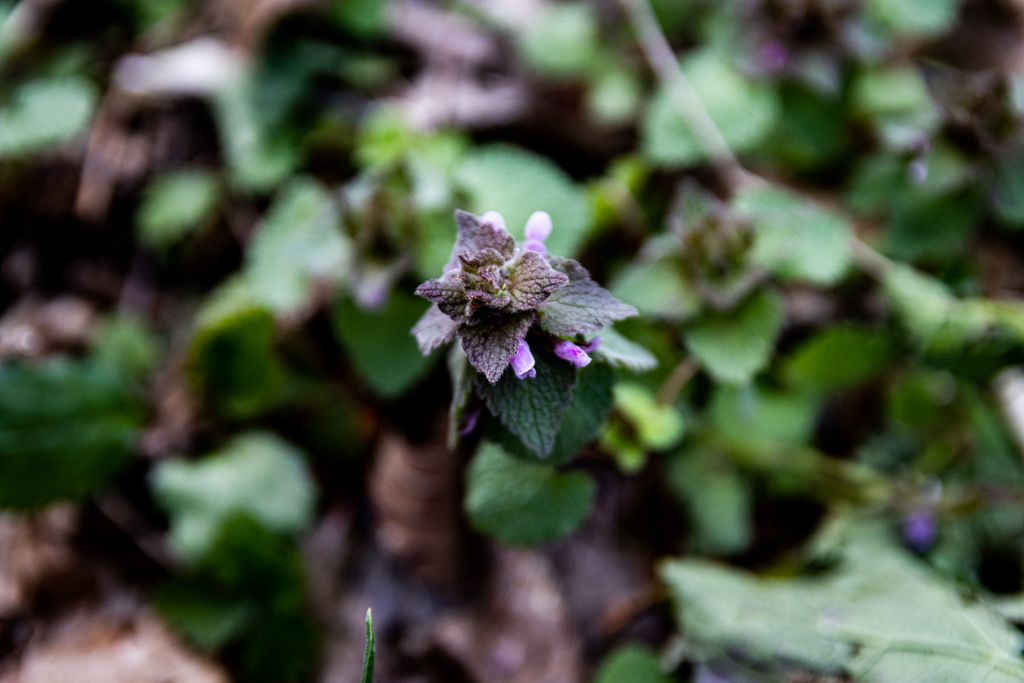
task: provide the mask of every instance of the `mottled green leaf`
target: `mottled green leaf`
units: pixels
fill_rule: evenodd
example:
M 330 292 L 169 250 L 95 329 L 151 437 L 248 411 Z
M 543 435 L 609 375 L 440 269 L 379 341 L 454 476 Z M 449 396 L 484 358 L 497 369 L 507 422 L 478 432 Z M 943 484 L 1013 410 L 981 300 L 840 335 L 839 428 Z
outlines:
M 746 384 L 769 363 L 775 345 L 775 341 L 783 322 L 783 308 L 779 296 L 772 290 L 760 290 L 733 311 L 708 313 L 689 326 L 685 334 L 686 346 L 716 381 L 728 384 Z
M 852 326 L 848 325 L 826 328 L 800 345 L 787 360 L 784 371 L 785 375 L 794 386 L 815 391 L 830 392 L 857 385 L 877 375 L 891 360 L 893 349 L 888 335 L 880 329 Z
M 96 89 L 90 82 L 80 77 L 69 76 L 65 77 L 43 78 L 27 82 L 16 89 L 5 106 L 0 107 L 0 158 L 34 153 L 66 142 L 76 137 L 86 129 L 92 116 L 97 99 Z
M 520 48 L 527 64 L 537 71 L 549 76 L 566 76 L 581 75 L 593 68 L 598 50 L 598 25 L 594 6 L 584 2 L 575 1 L 548 5 L 521 37 Z
M 492 414 L 535 455 L 544 457 L 551 453 L 570 403 L 577 378 L 577 371 L 571 364 L 555 357 L 548 352 L 534 348 L 536 377 L 519 379 L 512 373 L 506 373 L 497 384 L 491 386 L 478 381 L 478 392 L 484 400 Z
M 733 440 L 759 443 L 799 445 L 807 442 L 813 429 L 819 403 L 816 395 L 805 393 L 790 393 L 765 389 L 751 385 L 744 387 L 724 386 L 717 388 L 712 397 L 709 416 L 711 423 L 719 433 Z
M 312 516 L 314 500 L 314 486 L 301 453 L 291 445 L 268 433 L 255 432 L 238 436 L 217 451 L 195 462 L 176 459 L 162 462 L 153 474 L 153 486 L 157 497 L 171 517 L 171 540 L 176 550 L 189 562 L 198 562 L 210 550 L 225 521 L 243 513 L 273 532 L 296 533 L 305 528 Z
M 217 187 L 215 178 L 208 172 L 197 170 L 180 170 L 167 173 L 156 178 L 147 188 L 137 215 L 137 222 L 141 241 L 152 248 L 165 249 L 180 241 L 199 228 L 211 217 L 217 201 Z
M 680 322 L 694 315 L 700 308 L 700 298 L 691 285 L 683 278 L 681 270 L 672 259 L 662 259 L 651 262 L 642 262 L 629 265 L 616 275 L 611 282 L 611 292 L 623 301 L 636 307 L 641 314 L 674 322 Z
M 54 358 L 36 363 L 0 363 L 0 508 L 33 509 L 61 500 L 78 500 L 96 491 L 125 464 L 139 434 L 143 418 L 142 402 L 122 375 L 99 363 Z
M 844 275 L 851 261 L 850 248 L 852 228 L 844 218 L 806 198 L 778 187 L 767 185 L 755 185 L 739 191 L 732 205 L 741 216 L 747 216 L 754 224 L 755 236 L 753 259 L 783 277 L 823 285 L 834 284 Z
M 627 645 L 617 649 L 611 653 L 600 663 L 595 679 L 595 683 L 672 683 L 675 679 L 663 672 L 659 659 L 656 653 L 648 647 L 636 645 Z
M 674 455 L 667 462 L 668 485 L 685 506 L 690 534 L 688 545 L 694 552 L 712 554 L 728 554 L 743 551 L 749 544 L 753 534 L 753 503 L 752 488 L 748 480 L 742 476 L 730 459 L 717 456 L 716 452 L 700 449 L 690 449 Z
M 732 150 L 739 153 L 749 152 L 761 144 L 775 127 L 779 106 L 774 91 L 766 84 L 754 81 L 741 74 L 723 55 L 711 50 L 704 50 L 683 59 L 682 69 L 696 93 Z M 642 145 L 647 156 L 657 164 L 671 166 L 694 165 L 704 159 L 704 148 L 682 115 L 682 107 L 670 91 L 663 87 L 658 90 L 649 104 L 642 122 Z
M 761 578 L 702 560 L 676 560 L 662 564 L 661 573 L 671 592 L 680 625 L 703 659 L 718 660 L 737 656 L 765 667 L 781 667 L 794 663 L 823 673 L 845 674 L 862 683 L 923 683 L 935 681 L 981 681 L 1003 683 L 1024 681 L 1024 662 L 1020 655 L 1024 637 L 978 602 L 966 603 L 955 590 L 887 539 L 885 529 L 873 525 L 851 529 L 843 535 L 838 566 L 814 576 L 790 578 Z
M 217 411 L 229 417 L 242 418 L 259 414 L 281 403 L 285 386 L 285 373 L 275 348 L 276 329 L 272 312 L 253 297 L 244 279 L 236 278 L 226 283 L 213 293 L 199 313 L 189 352 L 188 367 L 192 381 Z
M 547 465 L 530 462 L 510 456 L 495 444 L 483 442 L 469 467 L 465 505 L 470 522 L 476 529 L 508 544 L 530 546 L 554 540 L 575 530 L 585 521 L 593 504 L 595 489 L 593 481 L 583 472 L 560 473 Z
M 657 359 L 650 351 L 626 338 L 612 328 L 606 328 L 600 333 L 601 342 L 593 355 L 613 367 L 624 368 L 637 372 L 644 372 L 657 367 Z
M 327 190 L 313 179 L 301 178 L 291 182 L 282 189 L 262 222 L 257 228 L 249 244 L 245 271 L 251 292 L 279 314 L 293 313 L 305 306 L 315 281 L 337 282 L 343 275 L 349 254 L 349 245 L 340 230 L 337 210 Z
M 424 309 L 425 303 L 406 294 L 395 292 L 379 311 L 364 311 L 348 298 L 337 301 L 332 311 L 335 332 L 341 341 L 355 371 L 378 395 L 389 398 L 397 396 L 410 387 L 430 366 L 431 360 L 421 354 L 408 330 L 414 325 Z

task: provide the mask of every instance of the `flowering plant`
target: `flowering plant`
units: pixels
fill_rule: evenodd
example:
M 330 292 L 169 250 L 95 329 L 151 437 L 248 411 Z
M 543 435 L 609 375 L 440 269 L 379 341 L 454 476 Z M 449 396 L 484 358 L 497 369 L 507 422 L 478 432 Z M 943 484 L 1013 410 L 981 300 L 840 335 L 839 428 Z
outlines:
M 470 364 L 492 384 L 496 384 L 510 365 L 517 379 L 536 377 L 535 360 L 527 338 L 549 346 L 555 355 L 576 367 L 586 367 L 601 339 L 595 335 L 613 322 L 637 315 L 636 308 L 621 302 L 592 280 L 586 269 L 575 260 L 550 256 L 544 244 L 552 229 L 551 217 L 543 211 L 535 212 L 526 223 L 524 244 L 520 248 L 507 230 L 502 216 L 494 211 L 478 217 L 461 210 L 455 212 L 458 232 L 453 252 L 442 276 L 422 283 L 415 292 L 434 303 L 412 330 L 424 355 L 458 338 Z
M 642 358 L 633 367 L 654 365 L 648 353 L 618 336 L 608 327 L 614 322 L 637 315 L 636 308 L 623 303 L 591 279 L 586 269 L 575 260 L 549 255 L 545 243 L 553 228 L 549 214 L 539 211 L 531 215 L 525 227 L 525 242 L 520 246 L 510 234 L 501 215 L 493 211 L 480 216 L 456 210 L 457 236 L 450 260 L 439 278 L 427 280 L 415 292 L 434 303 L 412 330 L 424 355 L 457 339 L 460 343 L 453 351 L 458 360 L 453 371 L 456 387 L 452 416 L 456 422 L 464 415 L 463 433 L 473 429 L 480 409 L 465 411 L 475 385 L 477 395 L 508 432 L 514 434 L 530 453 L 544 457 L 552 452 L 577 381 L 577 369 L 590 365 L 593 355 L 611 364 L 630 365 L 622 360 L 632 351 Z M 479 374 L 463 371 L 466 360 Z

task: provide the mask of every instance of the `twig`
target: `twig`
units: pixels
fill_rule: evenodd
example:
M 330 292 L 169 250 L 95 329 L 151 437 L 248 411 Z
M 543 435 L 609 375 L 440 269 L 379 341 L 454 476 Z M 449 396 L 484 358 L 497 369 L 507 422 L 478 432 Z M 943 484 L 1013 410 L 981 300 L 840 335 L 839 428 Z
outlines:
M 681 70 L 676 56 L 664 35 L 647 0 L 620 0 L 648 63 L 661 83 L 669 92 L 694 135 L 696 143 L 700 146 L 728 187 L 733 189 L 750 179 L 750 173 L 741 165 L 687 77 Z
M 696 143 L 708 158 L 724 184 L 733 192 L 744 186 L 768 183 L 765 179 L 745 168 L 735 155 L 687 77 L 679 67 L 678 61 L 658 23 L 648 0 L 619 0 L 626 13 L 646 60 L 660 83 L 672 95 L 681 115 L 693 133 Z M 856 264 L 869 275 L 880 279 L 893 267 L 892 261 L 854 235 L 851 239 L 851 254 Z
M 657 401 L 660 405 L 669 405 L 675 402 L 676 398 L 689 382 L 696 373 L 699 367 L 692 357 L 684 357 L 675 367 L 665 380 L 658 392 Z

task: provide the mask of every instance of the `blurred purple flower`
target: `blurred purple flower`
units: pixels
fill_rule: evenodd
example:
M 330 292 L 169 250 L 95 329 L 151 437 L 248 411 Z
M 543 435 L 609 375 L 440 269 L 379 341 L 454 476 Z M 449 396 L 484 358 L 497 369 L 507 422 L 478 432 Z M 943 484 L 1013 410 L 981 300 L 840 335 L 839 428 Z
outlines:
M 553 226 L 552 220 L 549 214 L 543 211 L 536 211 L 531 215 L 526 224 L 525 229 L 525 237 L 524 250 L 533 251 L 544 255 L 548 254 L 545 242 L 552 232 Z
M 905 515 L 902 522 L 902 530 L 905 540 L 911 547 L 919 552 L 927 550 L 933 545 L 937 537 L 938 525 L 934 510 L 929 507 L 920 506 Z
M 595 337 L 582 347 L 585 352 L 589 354 L 594 352 L 598 349 L 601 344 L 601 337 Z
M 517 350 L 511 361 L 511 365 L 517 379 L 532 378 L 536 376 L 535 361 L 529 346 L 525 340 L 520 340 L 518 344 Z
M 555 355 L 571 363 L 577 368 L 581 368 L 587 366 L 591 362 L 591 358 L 585 350 L 579 346 L 571 342 L 562 340 L 558 342 L 554 348 Z
M 789 60 L 789 53 L 786 47 L 779 41 L 771 40 L 762 44 L 758 52 L 758 62 L 760 66 L 766 73 L 773 74 L 777 74 L 781 72 L 788 66 Z
M 459 432 L 459 436 L 466 436 L 473 432 L 476 426 L 481 413 L 481 408 L 477 407 L 464 415 Z

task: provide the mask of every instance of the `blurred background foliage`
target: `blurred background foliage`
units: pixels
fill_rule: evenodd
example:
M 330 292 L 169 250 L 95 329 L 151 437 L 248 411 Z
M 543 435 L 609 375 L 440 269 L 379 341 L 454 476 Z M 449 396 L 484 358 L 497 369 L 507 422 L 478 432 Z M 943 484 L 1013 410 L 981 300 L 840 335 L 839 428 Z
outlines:
M 339 681 L 359 675 L 366 606 L 376 613 L 378 681 L 517 682 L 1024 681 L 1024 242 L 1024 5 L 1017 0 L 267 0 L 0 0 L 0 681 Z M 551 213 L 551 253 L 576 258 L 642 315 L 602 339 L 604 366 L 585 368 L 560 425 L 535 418 L 552 455 L 538 459 L 522 435 L 473 410 L 466 377 L 449 379 L 444 354 L 422 357 L 408 331 L 428 305 L 411 291 L 446 265 L 455 233 L 452 210 L 501 211 L 518 240 L 532 211 Z M 694 125 L 695 98 L 736 163 Z M 457 448 L 447 447 L 449 412 L 471 428 Z

